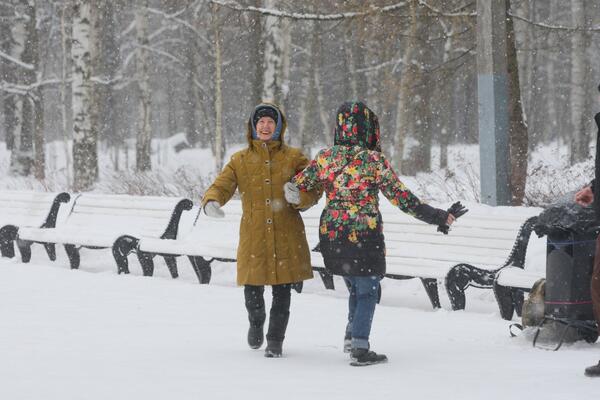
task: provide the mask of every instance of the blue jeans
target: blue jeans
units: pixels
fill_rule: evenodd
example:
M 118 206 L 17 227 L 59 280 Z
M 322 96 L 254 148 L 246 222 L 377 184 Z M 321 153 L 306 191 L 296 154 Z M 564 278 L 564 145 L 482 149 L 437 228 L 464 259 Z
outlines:
M 346 337 L 351 337 L 351 344 L 352 348 L 360 348 L 369 349 L 369 337 L 374 313 L 378 298 L 378 289 L 381 278 L 377 276 L 351 276 L 344 278 L 349 290 L 349 303 L 348 323 L 346 329 Z

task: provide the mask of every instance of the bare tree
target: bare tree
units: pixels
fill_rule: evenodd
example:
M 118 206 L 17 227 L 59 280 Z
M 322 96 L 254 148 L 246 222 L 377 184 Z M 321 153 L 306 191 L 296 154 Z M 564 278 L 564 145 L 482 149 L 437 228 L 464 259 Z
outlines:
M 146 171 L 151 169 L 151 143 L 152 137 L 151 114 L 151 102 L 152 94 L 149 80 L 148 49 L 149 45 L 148 32 L 148 18 L 146 9 L 148 5 L 148 0 L 137 0 L 135 13 L 136 35 L 137 42 L 136 47 L 136 64 L 135 74 L 138 90 L 138 116 L 136 142 L 136 171 Z
M 96 133 L 92 128 L 91 114 L 93 108 L 92 100 L 91 67 L 90 40 L 91 0 L 73 0 L 72 57 L 73 68 L 72 73 L 73 125 L 73 161 L 74 177 L 73 188 L 78 191 L 84 191 L 92 188 L 98 176 L 98 169 L 97 138 Z
M 222 97 L 222 68 L 221 45 L 221 33 L 219 21 L 219 9 L 217 5 L 212 5 L 212 12 L 214 40 L 215 77 L 215 96 L 214 100 L 215 104 L 215 129 L 214 150 L 216 167 L 219 171 L 223 167 L 224 145 L 223 139 L 222 120 L 222 106 L 223 102 Z
M 513 19 L 507 16 L 506 27 L 507 63 L 509 86 L 509 137 L 510 159 L 511 170 L 510 173 L 510 181 L 512 200 L 513 205 L 521 205 L 524 197 L 527 174 L 528 156 L 528 130 L 524 118 L 521 96 L 521 89 L 519 77 L 519 66 L 516 48 L 516 42 Z M 511 0 L 505 0 L 506 10 L 510 10 Z
M 585 89 L 586 83 L 585 78 L 586 64 L 585 49 L 586 40 L 584 31 L 576 31 L 572 33 L 571 42 L 571 71 L 570 94 L 571 99 L 570 108 L 571 114 L 570 118 L 571 124 L 573 130 L 572 135 L 570 158 L 572 164 L 582 161 L 588 156 L 588 143 L 582 116 L 585 102 Z M 571 0 L 572 12 L 572 24 L 575 26 L 585 26 L 585 0 Z
M 10 173 L 17 175 L 26 176 L 30 174 L 33 163 L 33 149 L 32 136 L 33 104 L 28 90 L 22 90 L 14 99 L 14 113 L 12 137 L 12 149 L 10 163 Z M 34 68 L 30 62 L 33 54 L 31 46 L 27 42 L 31 29 L 31 11 L 28 4 L 15 7 L 15 13 L 11 30 L 13 42 L 10 48 L 10 54 L 13 60 L 17 60 L 21 62 L 19 71 L 14 76 L 15 82 L 22 86 L 30 86 L 35 80 Z

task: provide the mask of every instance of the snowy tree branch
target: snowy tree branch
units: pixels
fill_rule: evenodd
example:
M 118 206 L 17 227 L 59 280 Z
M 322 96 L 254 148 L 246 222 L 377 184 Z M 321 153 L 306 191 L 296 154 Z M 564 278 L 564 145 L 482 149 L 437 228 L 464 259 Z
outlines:
M 186 21 L 177 17 L 188 8 L 187 7 L 183 9 L 172 14 L 167 14 L 166 12 L 158 10 L 148 7 L 147 11 L 156 15 L 162 16 L 164 19 L 171 20 L 185 27 L 195 33 L 199 39 L 201 39 L 207 44 L 211 44 L 209 40 L 205 37 L 203 32 L 198 31 L 193 25 Z
M 16 94 L 23 95 L 30 95 L 33 90 L 43 86 L 58 84 L 62 83 L 62 79 L 55 79 L 57 78 L 41 81 L 35 82 L 29 85 L 16 84 L 11 82 L 4 81 L 0 81 L 0 91 Z
M 1 51 L 0 52 L 0 57 L 12 62 L 13 63 L 17 64 L 19 66 L 28 70 L 33 70 L 36 68 L 31 64 L 25 63 Z
M 561 25 L 553 25 L 532 20 L 509 11 L 508 15 L 515 19 L 519 20 L 538 27 L 546 29 L 572 32 L 577 31 L 600 32 L 600 26 L 586 27 L 577 27 Z
M 417 3 L 421 6 L 427 9 L 435 14 L 439 16 L 448 17 L 476 17 L 477 15 L 476 11 L 468 12 L 460 12 L 456 11 L 446 12 L 439 9 L 430 5 L 424 0 L 417 0 Z M 475 3 L 472 2 L 465 5 L 456 8 L 456 10 L 461 10 L 469 7 Z
M 298 20 L 308 20 L 335 21 L 345 19 L 354 18 L 383 13 L 394 11 L 405 7 L 410 3 L 407 1 L 401 2 L 383 7 L 370 6 L 367 11 L 355 12 L 350 12 L 327 14 L 304 13 L 290 12 L 251 6 L 243 6 L 235 2 L 229 1 L 213 0 L 209 0 L 210 3 L 237 11 L 241 11 L 256 12 L 264 15 L 282 18 L 286 18 Z

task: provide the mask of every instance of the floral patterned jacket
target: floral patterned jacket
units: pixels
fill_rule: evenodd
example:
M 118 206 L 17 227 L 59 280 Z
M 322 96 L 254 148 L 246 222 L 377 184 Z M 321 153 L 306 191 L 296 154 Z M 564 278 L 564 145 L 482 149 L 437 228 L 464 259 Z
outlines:
M 320 234 L 321 240 L 358 242 L 381 236 L 383 229 L 379 206 L 379 190 L 393 204 L 405 212 L 428 223 L 439 225 L 444 224 L 448 216 L 447 212 L 424 204 L 400 181 L 389 162 L 380 151 L 378 119 L 363 103 L 346 103 L 345 111 L 343 106 L 338 113 L 335 134 L 335 145 L 320 151 L 307 167 L 293 178 L 293 183 L 302 191 L 309 191 L 320 185 L 326 194 L 326 205 L 320 220 Z

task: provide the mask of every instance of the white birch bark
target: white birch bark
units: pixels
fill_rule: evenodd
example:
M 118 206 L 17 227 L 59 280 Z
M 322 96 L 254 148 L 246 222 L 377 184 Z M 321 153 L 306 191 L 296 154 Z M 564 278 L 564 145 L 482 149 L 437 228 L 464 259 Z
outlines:
M 91 122 L 92 97 L 91 74 L 90 33 L 90 16 L 91 0 L 74 0 L 73 5 L 72 61 L 72 91 L 73 125 L 73 158 L 74 180 L 73 188 L 77 191 L 83 191 L 91 189 L 95 182 L 98 173 L 97 150 L 97 140 L 92 129 Z
M 270 101 L 280 104 L 282 100 L 282 81 L 283 59 L 281 19 L 273 16 L 266 16 L 263 32 L 265 46 L 263 64 L 263 92 L 262 94 L 263 100 Z M 264 7 L 271 9 L 276 7 L 277 0 L 264 0 Z
M 147 171 L 151 169 L 151 141 L 152 137 L 151 120 L 151 91 L 149 79 L 148 52 L 147 48 L 149 43 L 148 34 L 147 0 L 138 0 L 136 4 L 135 17 L 137 45 L 136 54 L 136 80 L 138 88 L 139 101 L 138 105 L 136 147 L 136 171 Z
M 14 110 L 13 143 L 10 158 L 10 170 L 11 174 L 20 175 L 24 175 L 26 167 L 23 163 L 22 147 L 24 123 L 23 119 L 24 103 L 27 99 L 21 95 L 14 95 Z M 25 49 L 25 44 L 27 32 L 25 15 L 21 14 L 15 16 L 14 20 L 11 27 L 11 32 L 13 40 L 13 44 L 11 48 L 10 56 L 16 60 L 21 60 Z M 19 70 L 15 75 L 19 77 L 21 74 Z
M 61 11 L 60 25 L 61 39 L 61 48 L 62 52 L 61 61 L 61 65 L 60 104 L 64 153 L 66 166 L 65 168 L 66 172 L 67 188 L 70 189 L 72 184 L 71 167 L 71 153 L 69 147 L 69 142 L 71 139 L 71 135 L 69 135 L 68 126 L 67 97 L 67 86 L 69 59 L 70 58 L 68 42 L 71 38 L 67 33 L 66 27 L 69 16 L 69 7 L 67 3 L 63 3 Z

